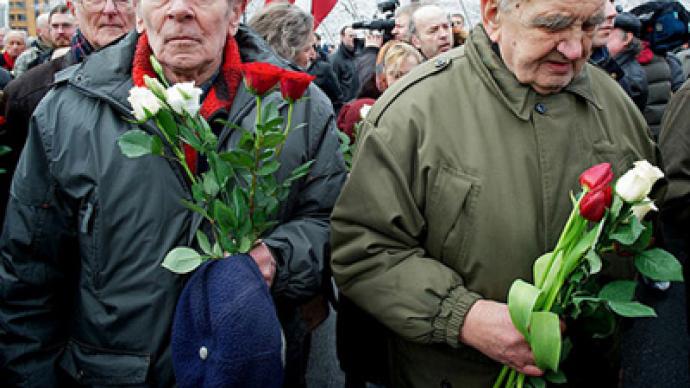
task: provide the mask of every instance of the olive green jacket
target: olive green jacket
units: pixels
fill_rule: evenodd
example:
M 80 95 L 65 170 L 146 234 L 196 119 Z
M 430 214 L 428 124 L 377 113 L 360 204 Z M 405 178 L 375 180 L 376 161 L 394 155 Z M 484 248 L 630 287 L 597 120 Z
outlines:
M 482 26 L 475 28 L 466 45 L 418 67 L 391 88 L 377 102 L 368 115 L 351 174 L 332 214 L 332 265 L 335 278 L 343 293 L 397 334 L 391 344 L 392 386 L 432 387 L 447 382 L 456 387 L 489 387 L 500 366 L 457 340 L 466 312 L 479 297 L 505 302 L 510 284 L 518 277 L 530 281 L 532 264 L 537 257 L 553 248 L 572 207 L 568 192 L 579 190 L 578 177 L 583 170 L 599 162 L 610 161 L 617 176 L 642 157 L 655 163 L 654 145 L 648 138 L 645 121 L 630 99 L 608 75 L 588 64 L 577 78 L 559 94 L 539 95 L 527 85 L 520 84 L 494 51 Z

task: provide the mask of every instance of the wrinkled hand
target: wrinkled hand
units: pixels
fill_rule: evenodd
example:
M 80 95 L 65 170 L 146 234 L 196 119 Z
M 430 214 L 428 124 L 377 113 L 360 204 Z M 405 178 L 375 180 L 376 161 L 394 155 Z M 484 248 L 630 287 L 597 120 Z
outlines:
M 534 356 L 529 345 L 525 340 L 522 334 L 515 328 L 510 317 L 508 308 L 506 304 L 485 300 L 478 300 L 470 309 L 467 314 L 459 337 L 460 341 L 477 349 L 485 355 L 514 369 L 528 376 L 540 376 L 544 373 L 535 364 Z
M 268 247 L 262 241 L 250 250 L 249 254 L 253 259 L 256 263 L 266 282 L 270 289 L 276 273 L 276 262 L 271 253 Z

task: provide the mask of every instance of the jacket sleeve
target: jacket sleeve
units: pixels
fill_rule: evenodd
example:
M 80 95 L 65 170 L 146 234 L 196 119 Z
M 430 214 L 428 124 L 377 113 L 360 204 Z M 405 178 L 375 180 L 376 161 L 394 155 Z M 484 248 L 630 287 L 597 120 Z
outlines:
M 326 101 L 325 95 L 319 91 L 315 96 L 316 86 L 311 89 L 310 101 L 306 99 L 308 108 L 302 115 L 296 114 L 293 123 L 306 122 L 308 126 L 305 131 L 307 150 L 290 149 L 290 154 L 295 155 L 306 152 L 305 161 L 314 160 L 307 177 L 293 184 L 288 200 L 288 213 L 281 217 L 281 223 L 262 240 L 273 250 L 277 263 L 277 271 L 271 291 L 277 300 L 284 300 L 298 304 L 306 301 L 321 292 L 324 270 L 330 258 L 330 238 L 329 217 L 347 174 L 343 159 L 339 150 L 339 143 L 335 130 L 332 109 Z M 290 136 L 300 135 L 295 133 Z
M 451 346 L 459 347 L 458 336 L 467 312 L 480 295 L 467 289 L 461 276 L 425 250 L 424 241 L 427 225 L 424 215 L 426 188 L 425 172 L 418 166 L 416 136 L 402 128 L 403 124 L 398 120 L 388 128 L 382 125 L 368 129 L 358 143 L 357 153 L 352 172 L 335 206 L 332 218 L 333 273 L 340 290 L 358 305 L 403 338 L 420 343 L 446 343 Z
M 66 206 L 57 193 L 59 189 L 50 175 L 50 140 L 40 133 L 34 116 L 30 125 L 30 135 L 14 176 L 8 209 L 0 244 L 0 375 L 0 380 L 8 386 L 37 387 L 58 386 L 56 360 L 65 342 L 70 308 L 66 300 L 67 295 L 76 292 L 77 280 L 68 278 L 77 275 L 78 269 L 67 270 L 69 259 L 75 257 L 74 252 L 69 252 L 67 241 L 73 238 L 70 234 L 73 228 Z

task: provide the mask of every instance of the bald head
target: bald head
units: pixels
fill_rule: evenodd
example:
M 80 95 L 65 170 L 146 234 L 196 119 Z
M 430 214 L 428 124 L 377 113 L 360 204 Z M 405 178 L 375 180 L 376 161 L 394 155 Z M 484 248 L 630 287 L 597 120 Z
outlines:
M 41 13 L 36 19 L 36 34 L 39 39 L 44 42 L 50 42 L 49 19 L 49 13 Z
M 440 7 L 435 5 L 426 5 L 419 8 L 413 13 L 410 24 L 410 28 L 411 42 L 427 59 L 432 58 L 443 52 L 448 51 L 453 45 L 453 39 L 450 20 L 446 11 Z

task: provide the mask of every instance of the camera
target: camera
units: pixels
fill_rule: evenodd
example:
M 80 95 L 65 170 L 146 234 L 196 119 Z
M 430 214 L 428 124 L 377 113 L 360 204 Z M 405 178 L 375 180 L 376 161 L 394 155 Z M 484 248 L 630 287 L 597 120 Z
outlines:
M 392 40 L 392 31 L 395 26 L 394 14 L 399 4 L 399 0 L 377 0 L 377 7 L 378 11 L 374 18 L 370 20 L 355 22 L 351 25 L 353 29 L 363 29 L 382 32 L 384 36 L 384 41 Z

